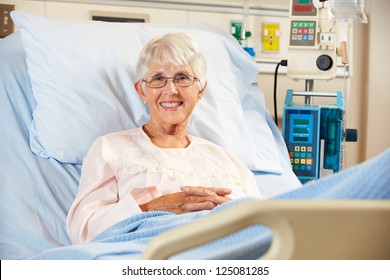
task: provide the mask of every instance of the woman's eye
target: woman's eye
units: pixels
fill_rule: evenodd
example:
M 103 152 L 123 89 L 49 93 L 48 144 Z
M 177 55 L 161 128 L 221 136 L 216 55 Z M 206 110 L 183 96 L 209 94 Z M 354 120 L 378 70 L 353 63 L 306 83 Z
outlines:
M 166 78 L 163 76 L 156 76 L 151 78 L 153 79 L 150 81 L 154 82 L 152 81 L 158 81 L 156 82 L 161 81 L 162 81 Z
M 176 76 L 175 80 L 180 81 L 187 80 L 190 78 L 188 76 L 183 74 L 180 74 Z

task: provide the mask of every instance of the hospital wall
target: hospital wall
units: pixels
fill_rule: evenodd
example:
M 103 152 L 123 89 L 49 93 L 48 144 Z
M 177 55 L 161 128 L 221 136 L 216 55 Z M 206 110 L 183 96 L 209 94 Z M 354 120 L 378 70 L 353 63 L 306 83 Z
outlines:
M 387 35 L 387 28 L 390 24 L 390 1 L 384 0 L 365 0 L 365 11 L 368 17 L 369 24 L 354 22 L 351 28 L 349 54 L 350 63 L 348 75 L 344 76 L 343 71 L 337 78 L 327 81 L 314 81 L 314 91 L 334 92 L 340 90 L 344 91 L 346 102 L 346 128 L 358 128 L 359 134 L 358 143 L 345 143 L 345 167 L 349 167 L 372 157 L 390 147 L 390 96 L 388 92 L 390 88 L 390 80 L 387 76 L 389 64 L 390 39 Z M 34 1 L 0 0 L 0 3 L 15 5 L 16 9 L 49 18 L 64 19 L 89 19 L 91 11 L 97 11 L 145 14 L 149 15 L 150 22 L 158 24 L 205 23 L 219 27 L 229 32 L 231 21 L 242 21 L 242 0 L 177 1 L 121 1 L 95 0 L 73 1 L 69 0 L 55 1 Z M 289 0 L 250 0 L 250 7 L 249 28 L 252 34 L 248 41 L 249 46 L 254 47 L 256 54 L 255 58 L 260 67 L 261 71 L 258 77 L 258 83 L 264 93 L 268 110 L 273 114 L 274 73 L 277 61 L 287 58 L 288 32 L 288 14 Z M 281 119 L 284 97 L 287 89 L 305 90 L 305 81 L 294 81 L 286 76 L 286 69 L 280 66 L 277 85 L 278 103 L 278 114 Z M 269 53 L 262 50 L 262 29 L 263 23 L 278 23 L 280 27 L 279 44 L 280 48 L 278 52 Z

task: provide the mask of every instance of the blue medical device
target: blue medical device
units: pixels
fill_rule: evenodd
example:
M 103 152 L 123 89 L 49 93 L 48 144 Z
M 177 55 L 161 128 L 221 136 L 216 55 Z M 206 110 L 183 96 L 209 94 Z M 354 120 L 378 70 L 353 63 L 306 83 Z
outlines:
M 294 172 L 302 183 L 318 179 L 321 175 L 321 170 L 327 170 L 332 173 L 342 170 L 343 152 L 343 141 L 345 140 L 344 125 L 345 104 L 342 92 L 332 93 L 304 92 L 295 92 L 292 90 L 288 90 L 286 96 L 283 112 L 283 122 L 282 133 L 288 149 L 292 168 Z M 299 104 L 292 101 L 294 96 L 317 97 L 333 97 L 337 100 L 334 105 Z

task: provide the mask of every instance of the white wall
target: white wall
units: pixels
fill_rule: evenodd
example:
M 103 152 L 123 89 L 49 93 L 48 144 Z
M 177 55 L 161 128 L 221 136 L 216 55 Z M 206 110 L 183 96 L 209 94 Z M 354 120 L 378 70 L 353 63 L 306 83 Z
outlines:
M 346 118 L 346 126 L 359 129 L 359 143 L 346 143 L 346 167 L 351 166 L 374 156 L 390 146 L 390 133 L 387 127 L 390 122 L 390 96 L 387 92 L 390 87 L 390 79 L 386 79 L 386 62 L 389 62 L 389 56 L 386 51 L 390 49 L 386 26 L 390 24 L 390 18 L 388 14 L 390 6 L 390 1 L 382 0 L 366 0 L 366 12 L 369 18 L 369 25 L 354 23 L 352 41 L 353 53 L 350 49 L 351 66 L 351 76 L 345 80 L 341 77 L 328 81 L 315 81 L 314 90 L 331 92 L 339 90 L 345 91 L 347 108 Z M 150 15 L 150 22 L 159 24 L 192 23 L 207 23 L 229 31 L 231 20 L 242 20 L 242 0 L 213 0 L 205 1 L 201 0 L 185 1 L 176 0 L 166 1 L 126 1 L 88 0 L 78 1 L 62 0 L 52 1 L 0 0 L 0 3 L 15 4 L 17 10 L 24 11 L 49 18 L 68 19 L 88 19 L 90 10 L 99 10 L 115 12 L 146 13 Z M 288 30 L 288 12 L 289 0 L 250 0 L 251 14 L 249 23 L 252 36 L 249 41 L 249 45 L 255 48 L 256 56 L 261 59 L 270 59 L 276 61 L 287 58 Z M 276 22 L 280 24 L 281 28 L 280 44 L 281 48 L 279 53 L 269 54 L 261 52 L 261 27 L 263 22 Z M 273 93 L 274 65 L 272 65 L 260 74 L 258 79 L 260 87 L 265 93 L 267 107 L 273 114 Z M 281 66 L 278 78 L 278 99 L 279 117 L 281 115 L 286 89 L 304 90 L 304 81 L 296 82 L 286 77 Z M 183 5 L 183 3 L 198 4 L 194 6 Z M 166 2 L 178 2 L 167 6 Z

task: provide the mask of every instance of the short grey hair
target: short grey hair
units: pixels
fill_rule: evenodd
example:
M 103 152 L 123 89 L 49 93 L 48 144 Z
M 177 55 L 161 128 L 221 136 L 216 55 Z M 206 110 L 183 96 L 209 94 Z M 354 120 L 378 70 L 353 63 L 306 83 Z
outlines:
M 136 69 L 136 82 L 145 79 L 150 67 L 151 63 L 157 63 L 163 66 L 187 66 L 191 67 L 195 76 L 200 80 L 200 88 L 203 88 L 206 81 L 207 67 L 205 59 L 196 42 L 192 37 L 184 33 L 169 33 L 164 35 L 158 36 L 150 40 L 143 48 L 140 53 Z

